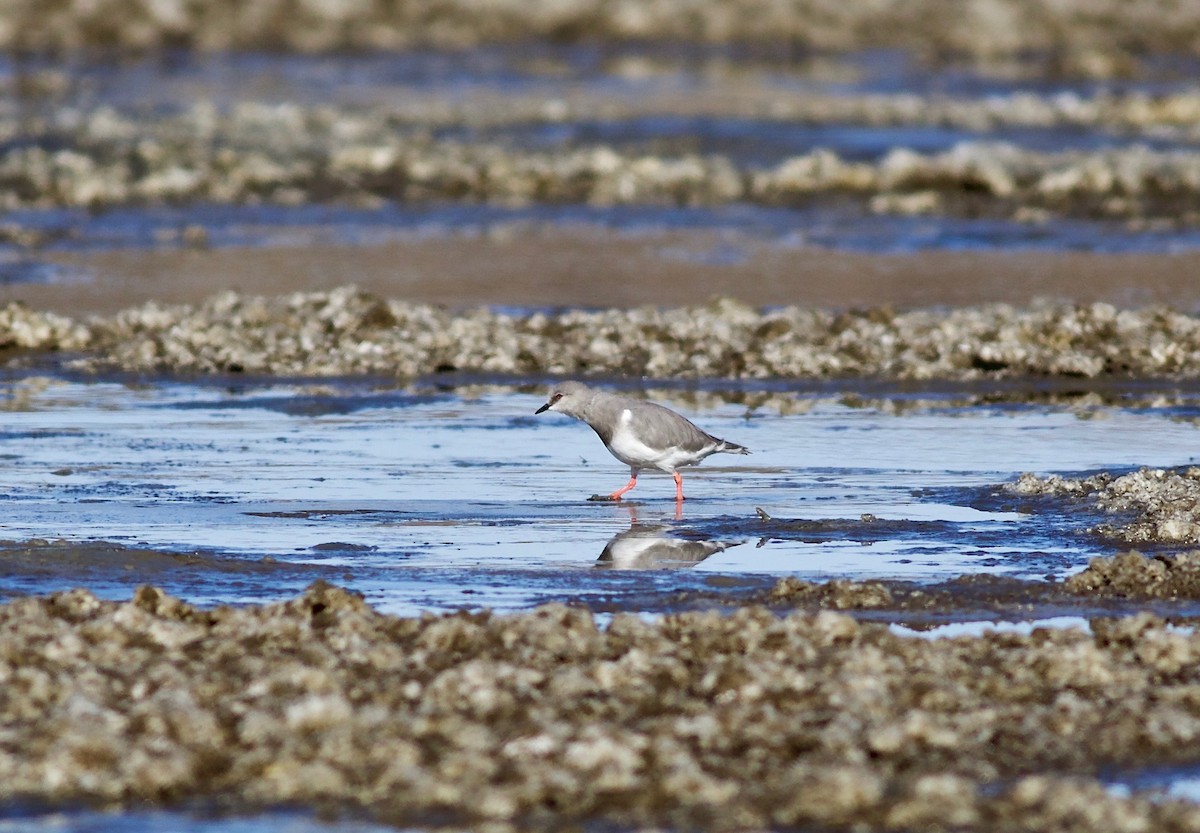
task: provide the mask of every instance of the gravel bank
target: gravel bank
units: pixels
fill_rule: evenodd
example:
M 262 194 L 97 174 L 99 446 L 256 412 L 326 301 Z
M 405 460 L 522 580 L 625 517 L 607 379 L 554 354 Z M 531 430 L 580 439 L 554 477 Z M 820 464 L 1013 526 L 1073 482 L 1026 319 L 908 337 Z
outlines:
M 1129 520 L 1098 526 L 1095 532 L 1130 543 L 1149 542 L 1200 544 L 1200 467 L 1179 470 L 1143 469 L 1119 476 L 1104 472 L 1084 478 L 1066 478 L 1056 475 L 1041 477 L 1027 473 L 1004 488 L 1015 495 L 1052 495 L 1087 501 L 1104 511 L 1127 516 Z
M 1086 568 L 1060 582 L 1032 582 L 985 574 L 971 574 L 934 585 L 892 580 L 876 581 L 833 580 L 815 583 L 788 576 L 777 581 L 767 590 L 739 600 L 740 604 L 760 603 L 778 610 L 818 611 L 824 609 L 850 612 L 861 621 L 898 621 L 922 627 L 945 623 L 954 615 L 965 619 L 1008 620 L 1072 614 L 1087 617 L 1127 616 L 1142 612 L 1146 602 L 1167 602 L 1154 611 L 1175 621 L 1195 621 L 1195 601 L 1200 600 L 1200 551 L 1150 556 L 1134 551 L 1092 559 Z M 720 604 L 720 597 L 713 595 L 713 603 Z
M 199 305 L 163 306 L 152 303 L 108 317 L 81 320 L 30 310 L 15 302 L 0 310 L 0 349 L 12 364 L 31 352 L 84 352 L 68 364 L 77 369 L 330 376 L 371 373 L 408 378 L 450 370 L 526 374 L 763 378 L 867 377 L 971 379 L 1029 376 L 1195 376 L 1200 369 L 1200 318 L 1163 309 L 1120 310 L 1109 305 L 1044 305 L 1022 310 L 1005 305 L 898 313 L 886 308 L 844 313 L 798 308 L 762 311 L 725 299 L 699 307 L 510 315 L 482 309 L 457 315 L 437 307 L 382 299 L 348 287 L 329 292 L 301 293 L 269 298 L 222 293 Z
M 1139 599 L 1200 599 L 1200 552 L 1192 551 L 1169 556 L 1148 557 L 1138 552 L 1129 552 L 1109 558 L 1094 558 L 1087 569 L 1068 578 L 1064 584 L 1069 591 L 1096 597 L 1117 597 Z
M 240 104 L 224 115 L 207 103 L 166 119 L 124 116 L 108 108 L 60 111 L 44 125 L 21 118 L 0 124 L 0 133 L 14 139 L 0 156 L 0 208 L 101 207 L 194 201 L 225 203 L 268 202 L 278 203 L 461 200 L 523 205 L 534 203 L 608 205 L 714 205 L 748 203 L 775 206 L 807 205 L 817 198 L 853 197 L 877 213 L 1001 217 L 1036 222 L 1056 216 L 1113 218 L 1187 225 L 1200 224 L 1200 154 L 1191 149 L 1155 150 L 1139 145 L 1095 151 L 1032 152 L 1004 143 L 966 141 L 943 153 L 924 154 L 899 147 L 877 161 L 852 161 L 820 149 L 761 168 L 718 154 L 646 155 L 599 144 L 552 151 L 522 151 L 500 143 L 436 141 L 427 128 L 415 129 L 393 114 L 326 107 Z M 1155 106 L 1126 108 L 1169 125 L 1200 122 L 1200 104 L 1194 94 L 1172 111 Z M 965 120 L 986 118 L 976 103 L 960 115 Z M 5 235 L 19 242 L 23 230 L 13 226 Z M 1019 99 L 1010 99 L 1018 112 L 1029 110 Z M 1071 112 L 1070 102 L 1058 102 L 1058 111 Z
M 730 614 L 679 614 L 653 622 L 621 614 L 602 632 L 587 612 L 554 605 L 516 616 L 465 615 L 400 619 L 377 614 L 356 597 L 327 585 L 315 585 L 299 599 L 258 608 L 197 610 L 147 586 L 128 603 L 102 602 L 83 590 L 0 605 L 0 726 L 0 798 L 143 806 L 217 797 L 236 808 L 293 803 L 358 811 L 401 825 L 437 814 L 453 822 L 549 827 L 586 822 L 725 830 L 805 826 L 979 830 L 1200 830 L 1200 809 L 1190 802 L 1117 797 L 1093 778 L 1099 768 L 1194 762 L 1200 691 L 1200 636 L 1171 629 L 1151 616 L 1093 622 L 1093 634 L 1072 630 L 934 640 L 903 637 L 834 613 L 777 617 L 757 607 Z
M 910 47 L 932 58 L 963 56 L 990 62 L 1040 53 L 1046 66 L 1064 72 L 1103 77 L 1131 72 L 1146 53 L 1197 54 L 1200 10 L 1166 0 L 1063 0 L 1052 5 L 1031 0 L 975 0 L 948 13 L 939 0 L 915 0 L 905 3 L 838 3 L 833 0 L 736 0 L 729 2 L 586 0 L 536 4 L 471 0 L 404 0 L 400 2 L 313 3 L 300 0 L 269 0 L 248 6 L 231 0 L 212 0 L 202 3 L 149 3 L 136 0 L 62 0 L 51 5 L 15 2 L 0 9 L 0 48 L 24 50 L 67 50 L 93 47 L 140 50 L 186 46 L 208 49 L 287 49 L 313 52 L 342 49 L 386 49 L 425 44 L 456 46 L 507 40 L 665 40 L 708 43 L 755 42 L 785 45 L 792 51 Z

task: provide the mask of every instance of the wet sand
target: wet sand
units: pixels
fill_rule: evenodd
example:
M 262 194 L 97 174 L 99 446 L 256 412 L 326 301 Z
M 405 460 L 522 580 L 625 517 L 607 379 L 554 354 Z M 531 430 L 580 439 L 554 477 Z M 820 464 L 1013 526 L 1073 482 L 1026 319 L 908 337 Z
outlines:
M 97 251 L 82 255 L 51 253 L 40 257 L 88 279 L 50 284 L 0 284 L 0 305 L 17 299 L 34 308 L 76 316 L 111 313 L 147 303 L 198 303 L 222 289 L 265 295 L 329 289 L 350 283 L 381 297 L 444 305 L 455 310 L 485 305 L 524 308 L 682 306 L 726 296 L 756 306 L 796 305 L 838 310 L 889 306 L 900 309 L 1004 302 L 1024 307 L 1038 298 L 1083 303 L 1102 301 L 1127 309 L 1162 304 L 1184 312 L 1200 308 L 1200 252 L 1119 255 L 1070 252 L 927 251 L 913 254 L 873 254 L 779 245 L 715 234 L 629 234 L 545 229 L 497 241 L 473 236 L 452 236 L 368 246 L 315 245 L 286 248 Z

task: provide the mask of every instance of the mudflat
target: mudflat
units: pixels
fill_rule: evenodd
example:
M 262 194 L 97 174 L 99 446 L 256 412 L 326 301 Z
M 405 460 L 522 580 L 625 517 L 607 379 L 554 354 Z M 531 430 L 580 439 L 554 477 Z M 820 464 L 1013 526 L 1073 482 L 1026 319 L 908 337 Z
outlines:
M 726 296 L 754 306 L 795 305 L 821 308 L 965 306 L 996 302 L 1025 306 L 1038 299 L 1085 303 L 1102 301 L 1124 308 L 1163 305 L 1185 312 L 1200 307 L 1200 251 L 1116 254 L 1060 251 L 929 250 L 911 253 L 871 253 L 780 245 L 756 240 L 732 240 L 718 233 L 625 234 L 600 230 L 540 228 L 531 233 L 498 239 L 476 236 L 454 236 L 388 242 L 372 246 L 323 244 L 297 247 L 127 250 L 48 254 L 45 259 L 85 278 L 53 283 L 0 284 L 0 304 L 18 300 L 33 308 L 77 316 L 112 313 L 148 302 L 196 303 L 226 288 L 262 295 L 324 290 L 351 283 L 378 296 L 464 308 L 486 305 L 517 307 L 590 307 L 681 306 Z

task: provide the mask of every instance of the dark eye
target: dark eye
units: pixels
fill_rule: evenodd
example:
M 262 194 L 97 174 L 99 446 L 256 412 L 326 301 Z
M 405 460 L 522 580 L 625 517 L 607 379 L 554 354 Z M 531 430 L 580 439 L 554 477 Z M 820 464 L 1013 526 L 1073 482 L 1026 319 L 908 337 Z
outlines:
M 564 394 L 560 393 L 555 393 L 552 397 L 552 402 L 556 402 L 560 400 Z

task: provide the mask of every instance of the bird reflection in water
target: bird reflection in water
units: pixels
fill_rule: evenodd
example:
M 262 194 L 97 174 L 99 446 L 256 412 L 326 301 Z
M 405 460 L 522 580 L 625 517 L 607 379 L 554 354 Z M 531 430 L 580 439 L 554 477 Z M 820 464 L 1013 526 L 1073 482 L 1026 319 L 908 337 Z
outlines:
M 667 569 L 692 567 L 714 554 L 742 543 L 737 541 L 720 541 L 683 537 L 674 526 L 663 523 L 643 523 L 638 520 L 635 506 L 629 505 L 630 528 L 615 535 L 607 544 L 596 562 L 596 566 L 613 569 Z

